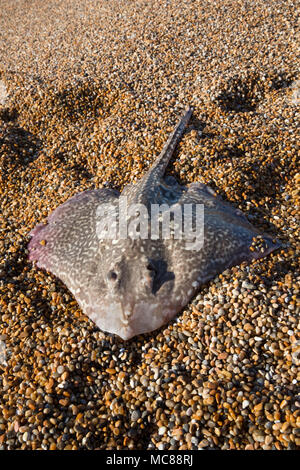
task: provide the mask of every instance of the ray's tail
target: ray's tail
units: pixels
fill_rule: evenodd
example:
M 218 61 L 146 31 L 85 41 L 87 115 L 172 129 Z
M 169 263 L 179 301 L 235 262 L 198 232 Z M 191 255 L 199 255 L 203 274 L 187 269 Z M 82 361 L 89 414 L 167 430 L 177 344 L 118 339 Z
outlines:
M 149 173 L 151 173 L 151 176 L 159 179 L 163 176 L 167 165 L 174 151 L 176 146 L 181 138 L 193 112 L 193 108 L 187 107 L 182 117 L 169 137 L 161 152 L 159 156 L 149 170 Z

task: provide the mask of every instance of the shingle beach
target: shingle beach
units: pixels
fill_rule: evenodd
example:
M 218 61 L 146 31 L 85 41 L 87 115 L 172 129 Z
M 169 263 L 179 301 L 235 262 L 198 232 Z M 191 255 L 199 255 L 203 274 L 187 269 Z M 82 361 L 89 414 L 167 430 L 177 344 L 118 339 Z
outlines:
M 300 394 L 298 385 L 300 357 L 299 314 L 299 111 L 300 89 L 297 29 L 299 6 L 296 1 L 158 0 L 113 0 L 1 1 L 0 21 L 0 435 L 0 449 L 146 449 L 150 450 L 229 449 L 300 449 Z M 103 333 L 83 314 L 73 296 L 57 278 L 27 262 L 29 232 L 63 202 L 82 190 L 105 187 L 120 189 L 144 174 L 161 150 L 166 139 L 187 104 L 194 107 L 194 116 L 167 170 L 182 184 L 199 181 L 208 184 L 221 196 L 246 214 L 249 221 L 281 242 L 281 248 L 264 259 L 227 270 L 201 288 L 199 293 L 177 318 L 159 330 L 125 342 L 113 335 Z

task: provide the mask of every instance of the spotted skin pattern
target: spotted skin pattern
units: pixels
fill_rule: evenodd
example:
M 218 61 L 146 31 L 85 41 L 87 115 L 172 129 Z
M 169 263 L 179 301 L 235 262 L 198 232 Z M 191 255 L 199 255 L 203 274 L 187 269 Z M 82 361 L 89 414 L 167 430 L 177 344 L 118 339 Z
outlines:
M 257 251 L 251 248 L 253 238 L 261 234 L 247 220 L 243 213 L 224 201 L 204 184 L 194 183 L 186 187 L 180 186 L 173 177 L 163 178 L 166 167 L 183 132 L 192 114 L 192 109 L 188 108 L 168 140 L 161 153 L 150 169 L 138 183 L 125 187 L 122 193 L 111 189 L 88 190 L 74 196 L 61 205 L 49 216 L 46 224 L 39 224 L 30 233 L 29 260 L 35 262 L 38 267 L 48 270 L 62 280 L 75 297 L 83 311 L 103 331 L 114 333 L 127 340 L 136 335 L 152 331 L 166 323 L 184 307 L 204 283 L 229 267 L 265 256 L 280 246 L 263 234 L 264 250 Z M 200 250 L 187 250 L 185 240 L 173 237 L 153 239 L 135 239 L 131 238 L 99 239 L 96 228 L 98 219 L 97 206 L 106 203 L 118 208 L 120 195 L 126 196 L 128 205 L 138 203 L 145 205 L 150 213 L 151 204 L 166 204 L 182 208 L 184 204 L 193 204 L 193 223 L 197 217 L 195 204 L 204 204 L 204 244 Z

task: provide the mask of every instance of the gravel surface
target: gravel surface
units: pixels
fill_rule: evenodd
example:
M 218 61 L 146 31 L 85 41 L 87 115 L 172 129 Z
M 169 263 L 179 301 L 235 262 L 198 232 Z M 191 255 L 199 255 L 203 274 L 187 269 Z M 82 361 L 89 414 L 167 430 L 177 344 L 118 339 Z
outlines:
M 299 325 L 299 267 L 297 253 L 299 246 L 299 135 L 299 82 L 296 48 L 297 1 L 158 0 L 148 1 L 99 0 L 27 1 L 2 0 L 0 22 L 0 377 L 0 449 L 292 449 L 299 448 L 300 402 L 298 383 L 300 350 Z M 210 185 L 227 200 L 245 212 L 251 223 L 279 238 L 283 248 L 264 259 L 227 270 L 208 283 L 174 321 L 158 331 L 125 342 L 112 335 L 104 334 L 82 313 L 72 295 L 56 277 L 34 268 L 27 260 L 28 232 L 57 206 L 79 191 L 106 186 L 120 189 L 142 175 L 160 151 L 169 132 L 188 103 L 195 108 L 194 117 L 167 171 L 183 184 L 199 180 Z

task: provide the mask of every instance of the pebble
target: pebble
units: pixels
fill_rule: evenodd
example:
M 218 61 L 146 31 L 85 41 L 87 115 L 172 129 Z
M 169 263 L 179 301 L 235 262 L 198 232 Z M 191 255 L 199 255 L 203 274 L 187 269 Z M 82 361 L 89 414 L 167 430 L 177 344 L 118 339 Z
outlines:
M 265 437 L 264 433 L 259 430 L 254 430 L 252 435 L 255 441 L 260 442 L 260 443 L 265 442 Z
M 161 436 L 165 434 L 167 430 L 167 427 L 163 426 L 161 427 L 159 427 L 158 431 L 158 435 Z
M 242 283 L 242 287 L 246 289 L 250 289 L 251 290 L 255 289 L 255 286 L 252 284 L 246 281 L 243 281 Z
M 141 414 L 139 410 L 134 410 L 131 415 L 131 420 L 133 421 L 137 421 L 141 416 Z
M 298 381 L 299 361 L 299 272 L 297 252 L 300 173 L 298 169 L 298 67 L 294 36 L 297 17 L 293 2 L 267 1 L 240 2 L 156 1 L 152 2 L 113 0 L 104 5 L 100 0 L 55 4 L 37 0 L 24 16 L 24 2 L 1 1 L 4 22 L 1 27 L 0 106 L 0 203 L 1 211 L 0 254 L 0 450 L 28 450 L 137 449 L 184 450 L 197 449 L 274 450 L 295 449 L 300 446 Z M 162 329 L 126 342 L 100 331 L 84 315 L 64 285 L 48 273 L 35 268 L 26 260 L 29 231 L 48 216 L 57 206 L 80 191 L 101 187 L 121 188 L 142 176 L 159 152 L 185 106 L 193 105 L 195 114 L 167 170 L 183 183 L 204 182 L 242 211 L 256 227 L 279 238 L 283 248 L 264 259 L 226 270 L 201 288 L 193 300 L 177 318 Z M 259 236 L 254 244 L 264 249 Z

